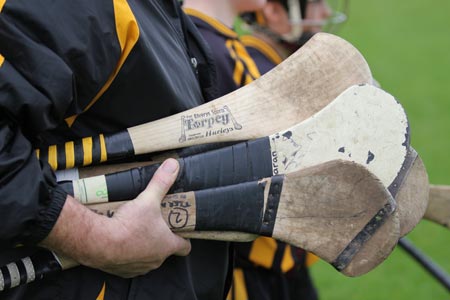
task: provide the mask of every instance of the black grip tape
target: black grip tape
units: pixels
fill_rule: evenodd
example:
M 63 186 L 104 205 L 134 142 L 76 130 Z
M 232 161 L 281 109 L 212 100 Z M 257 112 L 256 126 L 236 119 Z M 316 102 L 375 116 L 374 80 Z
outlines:
M 331 264 L 339 271 L 344 270 L 352 260 L 354 256 L 358 253 L 365 244 L 376 232 L 385 222 L 392 214 L 395 210 L 396 206 L 395 202 L 388 202 L 384 207 L 380 209 L 377 213 L 354 238 L 338 256 Z
M 264 214 L 260 235 L 267 236 L 271 237 L 272 236 L 277 214 L 278 206 L 279 204 L 284 177 L 283 175 L 272 176 L 270 186 L 269 193 Z
M 237 142 L 222 142 L 218 143 L 204 144 L 189 146 L 190 147 L 181 148 L 176 150 L 176 154 L 181 158 L 191 156 L 198 154 L 203 153 L 210 151 L 215 150 L 222 148 L 231 146 L 235 144 L 237 144 Z
M 130 136 L 128 131 L 123 131 L 118 133 L 110 135 L 106 135 L 104 136 L 107 155 L 109 161 L 121 159 L 128 157 L 133 157 L 135 154 L 134 147 Z
M 59 262 L 51 252 L 47 250 L 40 250 L 32 255 L 31 258 L 35 269 L 36 279 L 42 279 L 46 275 L 61 271 L 62 269 L 61 265 Z
M 51 252 L 47 250 L 40 250 L 33 254 L 29 257 L 32 263 L 34 271 L 34 279 L 36 280 L 41 279 L 45 276 L 63 270 L 59 262 Z M 17 269 L 20 280 L 19 284 L 24 284 L 31 279 L 33 279 L 29 277 L 33 274 L 28 274 L 24 264 L 22 260 L 19 260 L 12 263 Z M 3 265 L 5 266 L 0 267 L 0 271 L 3 276 L 3 291 L 12 288 L 13 281 L 7 265 Z
M 11 288 L 11 277 L 8 269 L 6 265 L 0 268 L 0 272 L 2 273 L 3 279 L 3 290 L 6 290 Z
M 266 137 L 250 141 L 192 156 L 180 159 L 183 163 L 183 167 L 175 184 L 171 190 L 173 192 L 191 191 L 235 184 L 243 182 L 254 181 L 263 178 L 272 176 L 272 167 L 270 151 L 270 140 Z
M 92 137 L 92 147 L 91 151 L 92 157 L 92 164 L 99 164 L 101 161 L 102 151 L 101 150 L 101 141 L 100 136 L 94 136 L 96 137 Z
M 196 206 L 196 226 L 195 230 L 201 230 L 206 231 L 210 230 L 227 231 L 235 231 L 253 233 L 259 234 L 263 215 L 265 182 L 248 182 L 241 184 L 198 191 L 195 192 Z
M 83 166 L 84 162 L 84 151 L 82 141 L 82 139 L 77 139 L 79 140 L 74 141 L 74 152 L 75 162 L 75 166 Z
M 108 192 L 108 197 L 109 201 L 113 201 L 130 200 L 135 198 L 144 190 L 158 168 L 159 164 L 157 165 L 152 165 L 143 167 L 135 168 L 129 170 L 105 175 Z
M 25 266 L 22 260 L 20 260 L 16 262 L 16 265 L 18 269 L 20 276 L 20 284 L 25 284 L 27 282 L 28 276 Z
M 180 170 L 177 179 L 168 193 L 174 193 L 199 190 L 257 180 L 263 178 L 272 176 L 272 168 L 270 150 L 270 143 L 268 138 L 262 138 L 256 140 L 237 144 L 232 146 L 207 152 L 184 158 L 178 160 L 180 164 Z M 160 165 L 155 163 L 154 165 L 146 166 L 110 174 L 105 175 L 108 192 L 108 197 L 109 201 L 118 201 L 134 199 L 139 193 L 143 191 Z M 64 190 L 73 196 L 73 187 L 65 183 L 60 183 Z

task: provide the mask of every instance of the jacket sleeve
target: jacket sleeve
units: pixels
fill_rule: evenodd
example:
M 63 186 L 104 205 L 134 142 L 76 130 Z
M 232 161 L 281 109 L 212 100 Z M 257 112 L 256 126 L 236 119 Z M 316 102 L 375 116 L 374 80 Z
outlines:
M 18 244 L 35 244 L 45 238 L 53 227 L 65 202 L 66 194 L 57 188 L 55 177 L 47 163 L 43 163 L 38 160 L 32 144 L 38 141 L 40 132 L 53 128 L 63 120 L 64 114 L 73 102 L 73 92 L 72 73 L 63 61 L 48 49 L 31 40 L 18 28 L 5 21 L 4 15 L 0 14 L 0 53 L 2 60 L 0 67 L 0 249 L 9 248 Z
M 65 114 L 74 103 L 73 73 L 64 61 L 28 30 L 24 23 L 15 22 L 13 18 L 5 12 L 6 5 L 0 15 L 0 178 L 0 250 L 20 244 L 36 244 L 47 236 L 57 219 L 67 195 L 57 188 L 55 177 L 47 164 L 38 161 L 33 145 L 39 141 L 39 134 L 56 127 L 64 118 Z
M 58 188 L 53 173 L 47 163 L 38 160 L 34 150 L 37 145 L 45 145 L 53 142 L 48 140 L 50 132 L 55 132 L 62 128 L 70 132 L 64 120 L 83 111 L 98 92 L 115 68 L 121 52 L 117 38 L 112 3 L 106 0 L 97 3 L 102 9 L 92 9 L 92 1 L 84 0 L 74 2 L 66 1 L 43 1 L 7 0 L 0 4 L 0 249 L 19 244 L 35 244 L 46 237 L 54 225 L 65 202 L 66 194 Z M 55 134 L 51 137 L 65 139 L 70 138 Z
M 23 66 L 20 59 L 14 66 L 4 57 L 0 69 L 0 249 L 9 248 L 18 244 L 36 244 L 47 236 L 54 225 L 65 201 L 67 195 L 57 188 L 56 181 L 53 173 L 47 163 L 43 163 L 38 160 L 31 141 L 39 139 L 37 134 L 53 127 L 62 120 L 65 112 L 72 102 L 72 77 L 69 70 L 61 60 L 55 59 L 49 62 L 45 54 L 38 51 L 29 56 L 36 59 Z M 39 63 L 44 63 L 49 65 L 38 70 L 32 68 L 39 64 L 36 54 L 43 60 Z M 12 58 L 25 54 L 20 52 L 28 50 L 18 47 Z M 39 74 L 45 70 L 48 75 Z
M 57 187 L 53 173 L 47 163 L 42 163 L 37 159 L 29 141 L 25 138 L 17 124 L 4 115 L 1 115 L 0 126 L 0 249 L 9 248 L 18 244 L 34 244 L 45 238 L 53 227 L 61 210 L 67 195 Z

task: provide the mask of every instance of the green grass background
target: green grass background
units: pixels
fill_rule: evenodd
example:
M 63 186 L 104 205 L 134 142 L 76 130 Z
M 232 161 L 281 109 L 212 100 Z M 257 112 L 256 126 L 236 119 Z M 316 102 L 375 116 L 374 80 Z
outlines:
M 376 1 L 362 0 L 352 0 L 350 4 L 349 19 L 337 34 L 343 37 L 357 47 L 367 60 L 374 76 L 380 83 L 383 89 L 395 96 L 403 105 L 408 115 L 411 128 L 411 142 L 424 161 L 431 183 L 440 184 L 450 184 L 450 1 L 446 0 L 425 1 L 421 0 L 380 0 Z M 322 300 L 357 299 L 408 299 L 421 300 L 450 299 L 450 294 L 416 262 L 401 249 L 397 248 L 385 262 L 370 273 L 357 278 L 349 278 L 340 274 L 325 262 L 319 262 L 310 268 Z M 428 221 L 422 221 L 407 237 L 418 247 L 445 270 L 450 273 L 450 231 Z

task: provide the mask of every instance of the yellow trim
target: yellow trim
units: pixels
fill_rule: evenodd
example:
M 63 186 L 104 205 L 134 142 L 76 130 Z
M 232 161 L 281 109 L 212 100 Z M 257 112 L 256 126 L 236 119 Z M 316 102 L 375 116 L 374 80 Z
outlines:
M 246 85 L 252 82 L 253 81 L 255 80 L 249 75 L 247 73 L 246 75 L 244 84 Z
M 101 89 L 88 105 L 82 110 L 84 112 L 91 108 L 110 86 L 117 75 L 134 46 L 136 44 L 139 37 L 139 28 L 134 15 L 126 0 L 113 0 L 115 16 L 116 32 L 122 52 L 117 65 L 115 69 Z M 65 120 L 69 127 L 72 126 L 78 115 L 74 115 Z
M 243 36 L 240 37 L 240 38 L 243 44 L 247 47 L 251 47 L 256 49 L 259 51 L 275 64 L 277 65 L 282 62 L 282 58 L 275 49 L 265 42 L 253 36 L 247 35 Z
M 102 288 L 100 292 L 96 298 L 96 300 L 103 300 L 105 299 L 106 283 L 107 282 L 104 282 Z
M 237 38 L 238 34 L 230 28 L 216 19 L 201 12 L 194 9 L 188 8 L 187 7 L 183 9 L 186 14 L 199 18 L 213 27 L 218 31 L 223 34 L 232 38 Z
M 233 281 L 233 289 L 235 298 L 232 300 L 248 300 L 248 294 L 246 286 L 245 278 L 244 273 L 242 269 L 235 269 L 233 273 L 234 278 Z
M 273 261 L 277 247 L 277 243 L 274 239 L 266 237 L 258 237 L 252 244 L 249 256 L 250 261 L 255 263 L 268 269 L 272 268 Z
M 72 141 L 65 143 L 65 147 L 66 163 L 66 169 L 73 168 L 75 165 L 75 159 L 74 146 L 74 142 Z
M 40 157 L 40 149 L 37 149 L 35 150 L 37 158 L 39 159 Z
M 1 54 L 0 56 L 0 67 L 1 67 L 4 61 L 4 58 Z
M 107 154 L 105 141 L 103 133 L 99 135 L 100 141 L 100 149 L 101 153 L 100 162 L 104 162 L 107 161 Z
M 236 84 L 236 85 L 240 86 L 244 70 L 244 66 L 242 62 L 238 58 L 233 46 L 233 40 L 226 40 L 225 45 L 228 48 L 230 55 L 235 62 L 235 67 L 233 73 L 233 80 Z
M 84 151 L 83 164 L 84 166 L 89 165 L 92 163 L 92 149 L 93 145 L 92 141 L 92 137 L 87 137 L 82 139 L 83 151 Z
M 292 253 L 292 249 L 290 245 L 286 244 L 285 250 L 283 256 L 283 258 L 281 262 L 281 269 L 283 273 L 284 273 L 290 270 L 294 267 L 295 263 Z
M 236 53 L 239 58 L 243 60 L 248 69 L 249 72 L 253 79 L 253 80 L 258 78 L 261 76 L 259 71 L 254 61 L 250 56 L 246 50 L 244 45 L 240 42 L 237 41 L 233 44 L 235 45 Z
M 51 167 L 53 170 L 57 170 L 58 166 L 57 155 L 57 146 L 55 145 L 50 145 L 48 149 L 48 162 Z
M 66 118 L 65 121 L 69 127 L 71 127 L 75 121 L 78 115 L 73 115 L 73 116 Z
M 3 7 L 6 2 L 6 0 L 0 0 L 0 13 L 2 11 Z
M 305 263 L 307 267 L 309 267 L 316 263 L 320 258 L 312 253 L 308 252 L 307 251 L 306 261 Z
M 230 55 L 233 59 L 235 61 L 235 65 L 233 73 L 233 79 L 237 86 L 241 86 L 243 76 L 245 74 L 244 83 L 245 85 L 260 77 L 259 71 L 255 63 L 251 57 L 250 57 L 242 43 L 238 40 L 226 40 L 225 44 L 229 51 Z M 247 68 L 248 74 L 243 73 Z

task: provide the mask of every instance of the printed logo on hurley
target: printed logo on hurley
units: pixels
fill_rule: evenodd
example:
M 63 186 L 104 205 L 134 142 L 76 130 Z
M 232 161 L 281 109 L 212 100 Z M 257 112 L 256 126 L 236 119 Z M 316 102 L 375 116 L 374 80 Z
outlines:
M 185 115 L 181 117 L 181 135 L 179 139 L 180 144 L 187 141 L 211 136 L 227 134 L 235 130 L 241 130 L 242 126 L 236 121 L 229 108 L 226 105 L 221 108 L 212 110 L 204 113 L 198 113 L 190 115 Z

